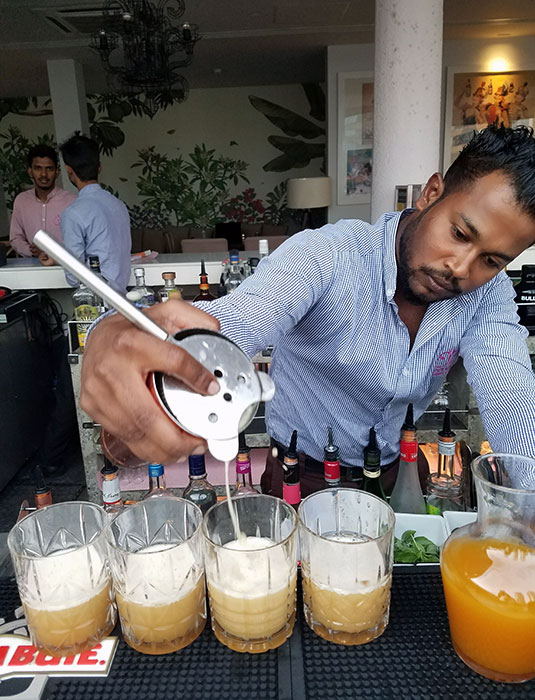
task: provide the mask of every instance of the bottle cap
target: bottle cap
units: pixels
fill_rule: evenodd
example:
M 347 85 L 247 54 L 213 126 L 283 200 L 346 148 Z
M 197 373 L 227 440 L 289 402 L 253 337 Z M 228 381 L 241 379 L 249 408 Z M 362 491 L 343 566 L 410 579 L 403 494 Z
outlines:
M 451 430 L 451 424 L 450 409 L 446 407 L 444 418 L 442 430 L 439 431 L 438 434 L 440 438 L 455 438 L 455 432 Z
M 188 457 L 189 473 L 192 476 L 201 476 L 206 474 L 205 460 L 204 455 L 191 455 Z
M 170 280 L 175 280 L 176 278 L 176 273 L 174 272 L 166 272 L 162 273 L 162 278 L 165 280 L 169 279 Z
M 413 405 L 411 402 L 408 406 L 404 423 L 402 427 L 402 430 L 412 431 L 416 430 L 414 423 L 413 412 Z
M 108 462 L 100 471 L 101 475 L 104 476 L 112 474 L 118 473 L 118 467 Z
M 369 441 L 368 445 L 364 449 L 364 465 L 367 467 L 379 467 L 380 465 L 381 450 L 378 448 L 375 429 L 372 427 L 369 432 Z
M 99 256 L 90 256 L 89 259 L 89 263 L 90 267 L 99 266 L 100 266 Z
M 324 460 L 333 462 L 339 460 L 339 447 L 333 444 L 333 432 L 331 426 L 328 429 L 328 445 L 324 447 Z
M 229 251 L 229 259 L 231 264 L 235 264 L 239 262 L 239 251 L 237 250 L 233 250 Z
M 285 459 L 287 458 L 293 460 L 297 460 L 298 455 L 296 450 L 297 440 L 297 430 L 294 430 L 292 434 L 289 448 L 285 455 Z
M 164 468 L 162 464 L 156 463 L 153 463 L 149 464 L 149 476 L 152 477 L 158 477 L 163 476 L 164 472 Z
M 144 271 L 145 272 L 143 267 L 137 267 L 135 268 L 134 269 L 134 274 L 135 276 L 139 276 L 144 275 Z
M 239 453 L 245 454 L 249 455 L 250 451 L 250 449 L 247 444 L 245 439 L 245 435 L 244 432 L 240 432 L 242 433 L 239 433 Z
M 203 259 L 201 259 L 201 269 L 200 276 L 206 276 L 206 274 L 205 263 Z
M 260 239 L 259 242 L 258 246 L 260 255 L 269 255 L 269 243 L 267 239 Z
M 40 465 L 36 465 L 34 470 L 36 485 L 35 494 L 38 495 L 44 494 L 50 491 L 49 487 L 46 485 L 42 469 Z

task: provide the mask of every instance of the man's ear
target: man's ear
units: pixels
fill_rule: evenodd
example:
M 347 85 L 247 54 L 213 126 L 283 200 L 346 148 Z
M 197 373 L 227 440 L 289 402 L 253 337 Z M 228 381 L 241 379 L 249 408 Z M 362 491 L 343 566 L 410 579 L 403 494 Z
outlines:
M 439 172 L 435 172 L 429 179 L 426 184 L 419 197 L 415 202 L 414 206 L 418 211 L 422 211 L 439 199 L 443 193 L 444 189 L 444 182 L 443 177 Z
M 27 171 L 28 175 L 31 178 L 29 179 L 33 179 L 32 176 L 32 171 L 31 167 L 28 167 Z
M 66 164 L 65 165 L 65 169 L 68 175 L 70 176 L 74 174 L 72 167 Z

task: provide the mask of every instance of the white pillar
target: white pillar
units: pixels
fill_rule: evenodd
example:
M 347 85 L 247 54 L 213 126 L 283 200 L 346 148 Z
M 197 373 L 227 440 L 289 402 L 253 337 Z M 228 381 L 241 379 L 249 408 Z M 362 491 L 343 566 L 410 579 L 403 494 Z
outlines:
M 89 126 L 84 78 L 81 64 L 71 59 L 63 60 L 48 60 L 47 64 L 50 92 L 52 103 L 56 140 L 59 145 L 73 134 L 77 130 L 84 134 L 89 135 Z M 60 177 L 65 188 L 76 192 L 62 169 Z
M 395 185 L 424 183 L 432 173 L 440 168 L 440 144 L 442 69 L 443 0 L 376 0 L 375 37 L 373 174 L 371 213 L 371 222 L 383 213 L 394 210 Z

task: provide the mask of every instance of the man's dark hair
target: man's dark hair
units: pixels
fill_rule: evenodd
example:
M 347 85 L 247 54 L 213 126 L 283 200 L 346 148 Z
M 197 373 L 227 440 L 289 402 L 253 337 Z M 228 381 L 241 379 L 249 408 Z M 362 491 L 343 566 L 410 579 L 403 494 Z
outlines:
M 65 164 L 71 167 L 75 174 L 82 182 L 86 182 L 98 179 L 98 174 L 100 161 L 99 154 L 99 146 L 94 140 L 75 131 L 75 134 L 62 144 L 59 148 Z
M 58 164 L 58 155 L 56 150 L 52 146 L 44 144 L 38 144 L 33 146 L 29 149 L 27 157 L 28 167 L 32 167 L 32 162 L 34 158 L 48 158 L 52 160 L 57 170 Z
M 448 169 L 444 177 L 444 188 L 443 197 L 470 185 L 477 179 L 497 171 L 503 171 L 508 178 L 514 191 L 517 204 L 531 217 L 535 219 L 535 141 L 533 128 L 524 126 L 510 128 L 502 126 L 490 126 L 476 133 Z

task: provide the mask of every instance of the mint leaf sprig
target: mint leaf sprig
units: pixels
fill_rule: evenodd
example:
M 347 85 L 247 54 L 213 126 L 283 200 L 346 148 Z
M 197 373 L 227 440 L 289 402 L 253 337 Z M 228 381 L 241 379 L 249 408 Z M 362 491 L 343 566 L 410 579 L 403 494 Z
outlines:
M 407 530 L 402 535 L 401 539 L 396 537 L 394 544 L 394 563 L 439 563 L 440 551 L 438 546 L 426 537 L 422 536 L 415 537 L 416 530 Z

